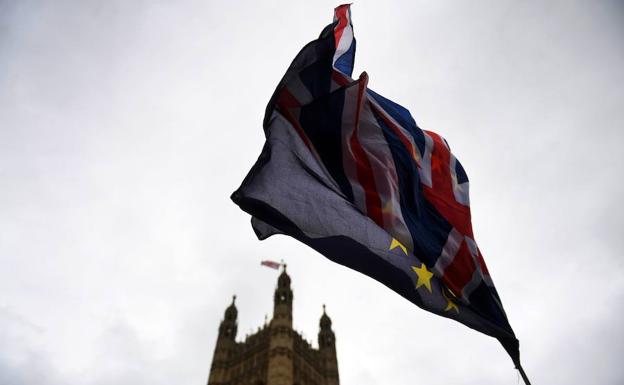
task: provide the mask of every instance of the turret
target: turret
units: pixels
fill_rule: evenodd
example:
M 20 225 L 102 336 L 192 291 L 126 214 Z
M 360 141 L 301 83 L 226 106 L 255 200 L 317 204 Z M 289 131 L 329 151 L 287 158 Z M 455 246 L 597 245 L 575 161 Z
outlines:
M 228 375 L 228 358 L 236 343 L 235 340 L 237 332 L 237 318 L 238 312 L 235 303 L 236 297 L 234 294 L 231 305 L 225 310 L 224 317 L 219 326 L 219 331 L 215 348 L 212 365 L 208 381 L 208 385 L 219 385 L 224 384 L 229 380 Z
M 238 313 L 237 309 L 235 305 L 236 296 L 234 294 L 232 302 L 225 312 L 223 321 L 221 322 L 219 330 L 219 339 L 226 339 L 234 341 L 236 337 L 237 331 L 237 317 Z
M 269 359 L 267 376 L 268 384 L 275 385 L 292 385 L 293 381 L 293 341 L 292 318 L 292 309 L 293 293 L 290 286 L 291 280 L 286 271 L 286 266 L 284 263 L 283 270 L 278 279 L 277 287 L 274 294 L 274 309 L 273 318 L 270 323 L 271 333 Z
M 335 335 L 332 329 L 332 323 L 330 318 L 326 313 L 325 305 L 323 305 L 323 313 L 319 321 L 320 330 L 318 336 L 318 342 L 326 378 L 327 380 L 327 385 L 339 385 L 337 358 L 335 343 Z
M 285 263 L 283 269 L 278 279 L 278 283 L 274 295 L 274 309 L 273 320 L 274 322 L 279 321 L 280 324 L 292 326 L 292 312 L 293 292 L 290 286 L 291 280 L 289 276 L 286 272 L 286 267 Z

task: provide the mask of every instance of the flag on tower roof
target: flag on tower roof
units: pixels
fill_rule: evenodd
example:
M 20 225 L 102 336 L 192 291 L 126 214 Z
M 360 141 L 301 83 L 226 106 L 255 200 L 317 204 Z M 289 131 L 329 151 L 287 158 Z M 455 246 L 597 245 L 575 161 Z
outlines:
M 281 263 L 269 260 L 263 260 L 262 262 L 261 260 L 261 265 L 264 266 L 277 270 L 282 265 Z
M 374 278 L 423 309 L 454 320 L 499 340 L 520 369 L 519 346 L 473 233 L 469 200 L 469 184 L 467 174 L 443 137 L 418 126 L 407 109 L 368 88 L 368 76 L 365 71 L 356 79 L 352 78 L 356 46 L 349 4 L 336 7 L 333 23 L 324 28 L 319 38 L 306 45 L 295 58 L 278 85 L 266 109 L 264 120 L 265 143 L 259 158 L 232 197 L 233 201 L 252 216 L 252 227 L 260 240 L 275 234 L 289 235 L 306 244 L 331 260 Z

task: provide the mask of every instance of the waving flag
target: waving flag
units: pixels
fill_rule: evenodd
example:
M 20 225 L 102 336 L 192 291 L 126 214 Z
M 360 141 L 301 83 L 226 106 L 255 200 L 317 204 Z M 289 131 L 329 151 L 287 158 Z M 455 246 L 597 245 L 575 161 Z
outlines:
M 263 266 L 278 270 L 277 269 L 283 264 L 274 261 L 268 260 L 264 260 L 259 263 Z
M 231 199 L 252 216 L 252 226 L 260 240 L 278 233 L 291 236 L 310 246 L 331 260 L 359 271 L 379 281 L 420 307 L 445 317 L 451 318 L 499 340 L 520 369 L 518 342 L 508 321 L 472 230 L 467 175 L 445 140 L 436 133 L 419 129 L 408 110 L 367 88 L 368 76 L 363 72 L 357 80 L 351 78 L 356 48 L 349 5 L 342 5 L 335 9 L 334 22 L 325 28 L 318 39 L 306 45 L 296 57 L 279 84 L 267 107 L 264 122 L 266 141 L 260 157 Z

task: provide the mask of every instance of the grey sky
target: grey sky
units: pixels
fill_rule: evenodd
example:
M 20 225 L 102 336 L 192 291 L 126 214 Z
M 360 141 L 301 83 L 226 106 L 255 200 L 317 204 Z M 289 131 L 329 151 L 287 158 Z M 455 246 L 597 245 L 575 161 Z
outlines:
M 516 384 L 518 378 L 500 344 L 459 324 L 422 311 L 373 280 L 331 262 L 289 238 L 277 237 L 259 243 L 250 228 L 249 217 L 228 200 L 258 155 L 263 142 L 261 119 L 268 99 L 294 55 L 331 20 L 334 1 L 213 2 L 201 1 L 56 1 L 0 0 L 0 383 L 12 385 L 205 384 L 219 321 L 233 293 L 238 294 L 240 338 L 261 324 L 271 309 L 276 273 L 258 265 L 262 258 L 287 259 L 295 293 L 294 325 L 309 339 L 315 341 L 322 304 L 326 303 L 336 331 L 342 385 L 403 384 Z M 367 70 L 371 88 L 410 109 L 420 126 L 445 136 L 470 176 L 474 231 L 521 344 L 522 361 L 534 384 L 623 384 L 624 332 L 621 325 L 624 312 L 623 163 L 620 153 L 624 140 L 624 3 L 615 1 L 479 1 L 475 2 L 419 1 L 391 2 L 358 1 L 351 7 L 358 46 L 354 75 Z

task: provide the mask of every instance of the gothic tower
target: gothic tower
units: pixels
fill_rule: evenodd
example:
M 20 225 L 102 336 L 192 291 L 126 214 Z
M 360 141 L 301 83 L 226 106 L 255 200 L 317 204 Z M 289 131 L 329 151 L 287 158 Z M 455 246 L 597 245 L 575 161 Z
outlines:
M 270 324 L 271 335 L 268 368 L 268 383 L 272 385 L 293 385 L 293 359 L 292 355 L 293 347 L 292 318 L 292 309 L 293 293 L 290 287 L 291 281 L 285 267 L 278 279 L 278 285 L 274 294 L 274 305 L 273 318 Z
M 235 351 L 236 345 L 235 339 L 237 332 L 237 318 L 238 312 L 235 305 L 236 296 L 233 296 L 231 305 L 226 309 L 223 320 L 220 325 L 214 354 L 208 384 L 226 384 L 229 376 L 228 369 L 229 360 Z
M 335 345 L 335 336 L 331 326 L 331 319 L 327 315 L 325 309 L 325 305 L 323 305 L 323 314 L 320 320 L 320 330 L 318 336 L 318 341 L 321 358 L 325 372 L 326 381 L 325 382 L 326 385 L 338 385 L 339 383 L 336 348 Z
M 220 326 L 207 385 L 339 385 L 335 338 L 331 321 L 323 306 L 323 313 L 320 320 L 320 330 L 318 336 L 319 349 L 315 348 L 297 332 L 292 327 L 292 315 L 293 293 L 291 286 L 291 280 L 284 267 L 280 274 L 274 294 L 274 305 L 273 316 L 270 322 L 263 325 L 255 334 L 248 336 L 241 342 L 236 341 L 238 312 L 235 305 L 235 298 L 226 310 Z

